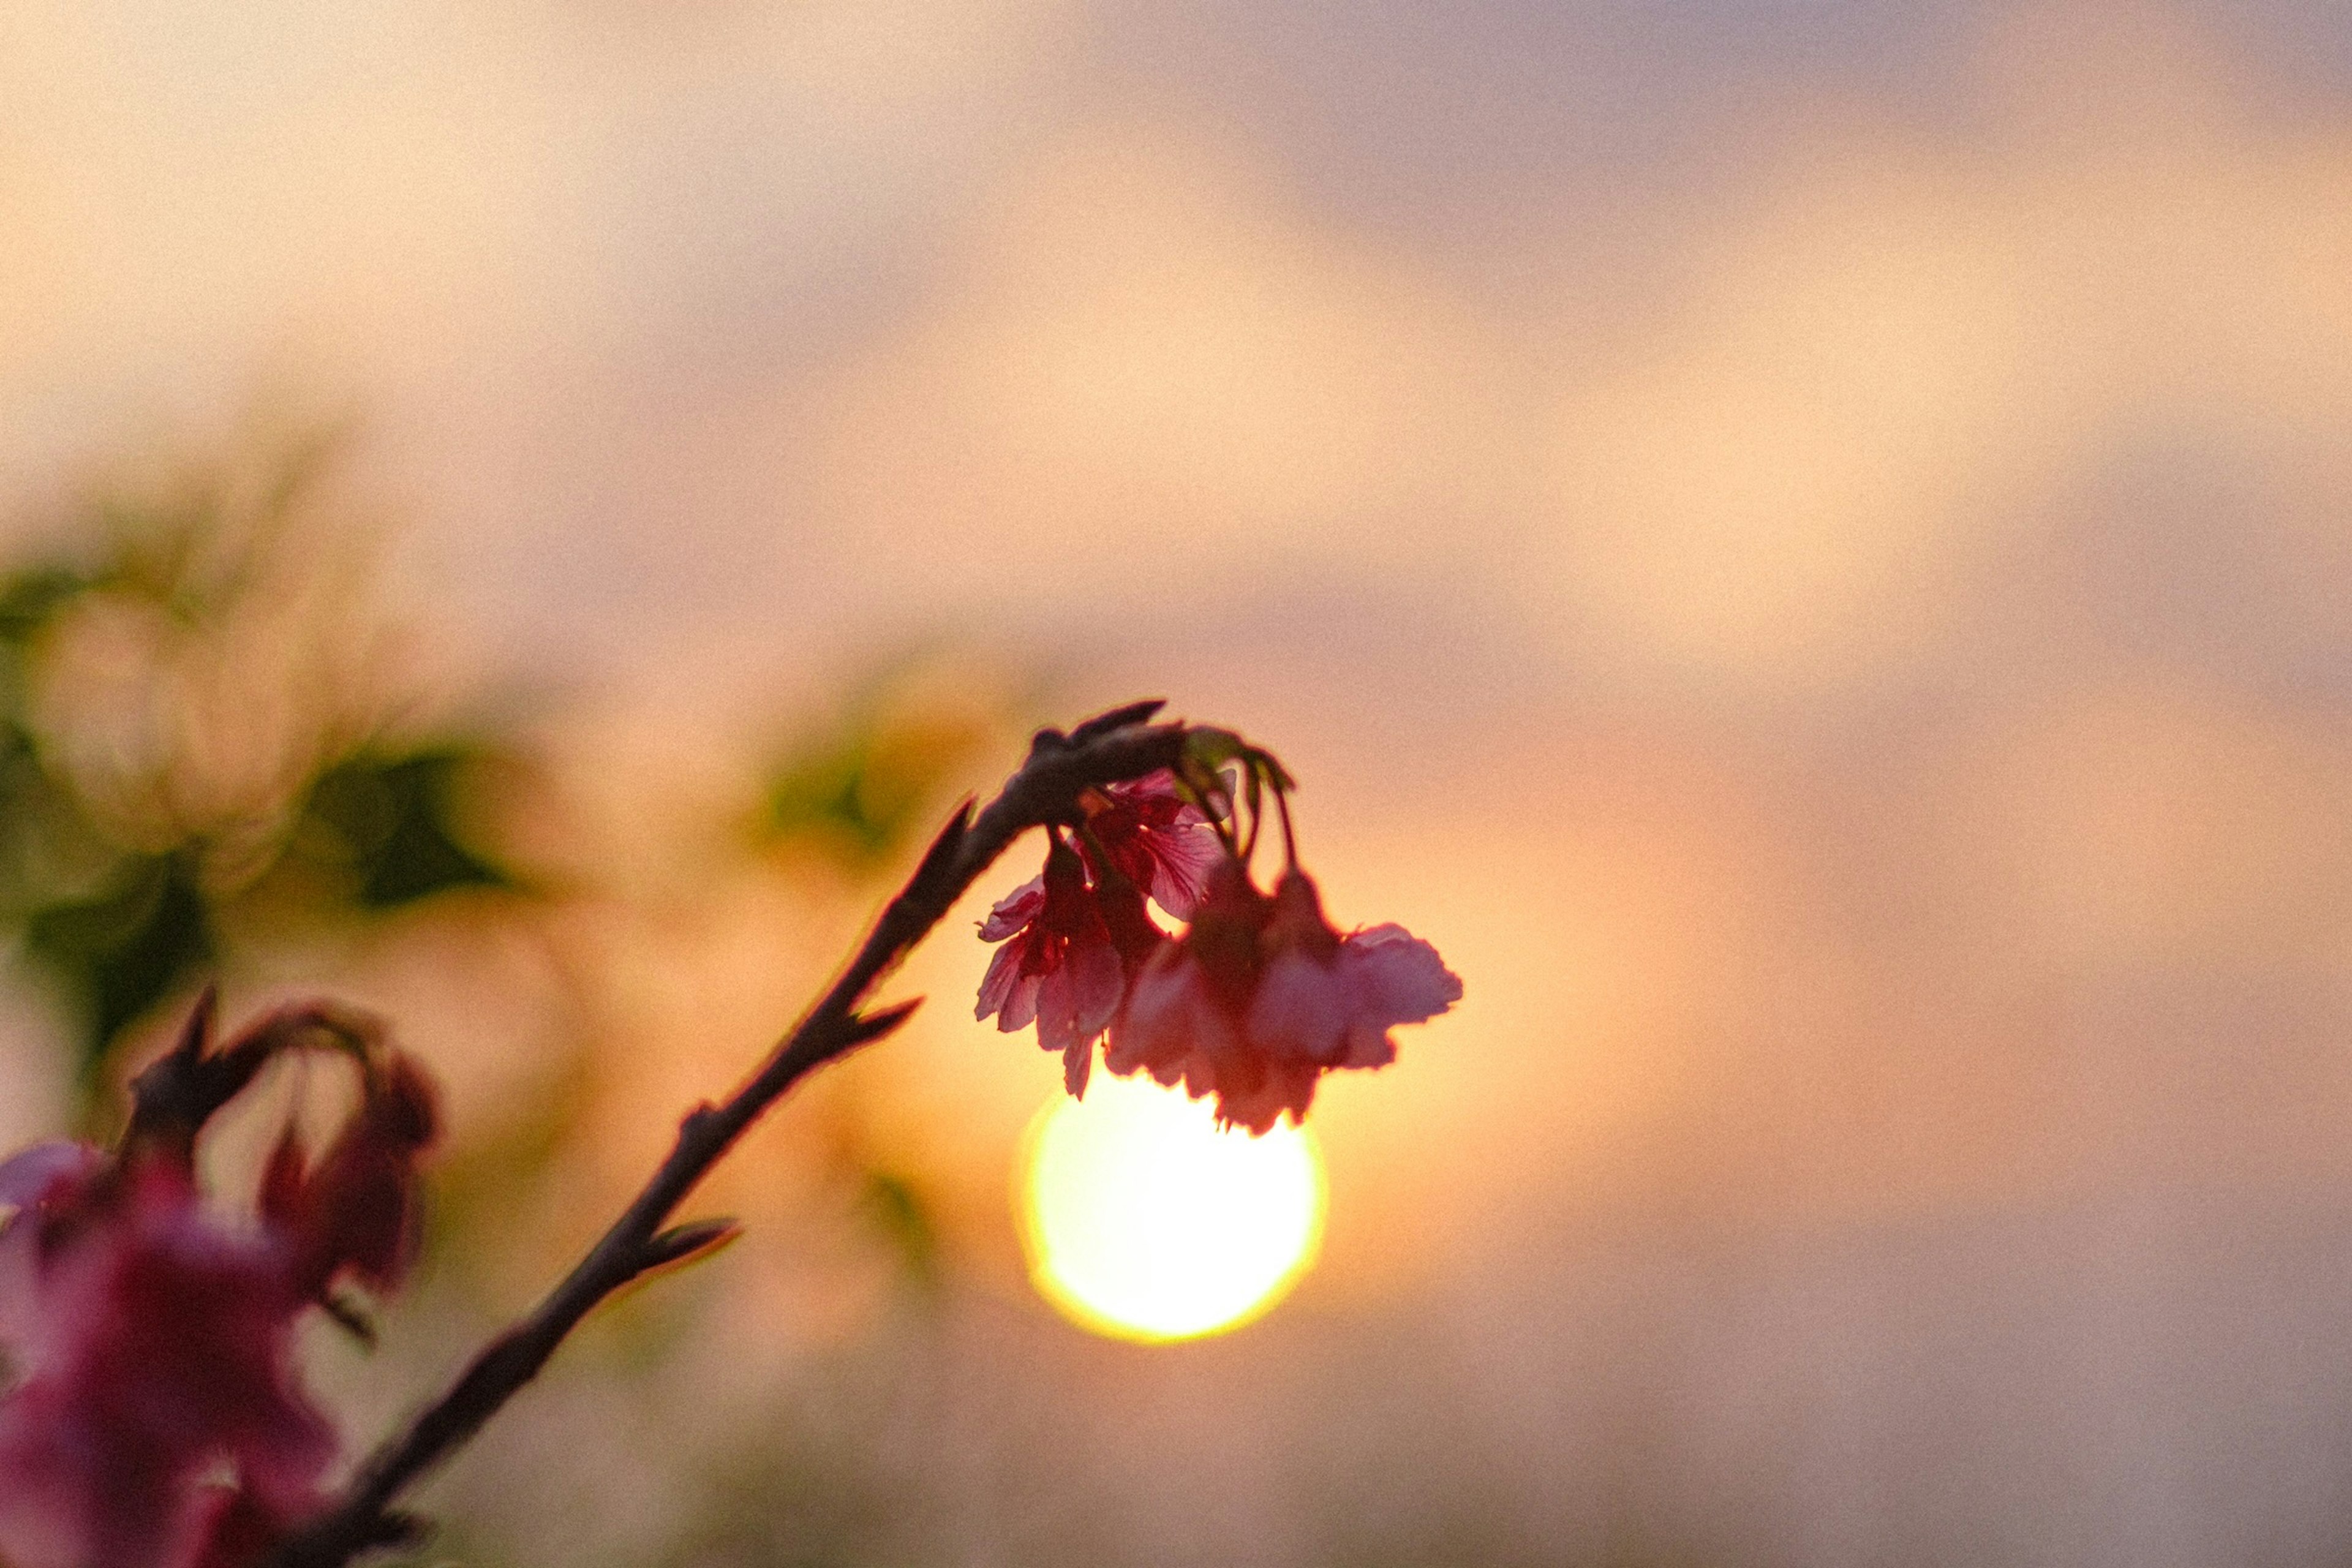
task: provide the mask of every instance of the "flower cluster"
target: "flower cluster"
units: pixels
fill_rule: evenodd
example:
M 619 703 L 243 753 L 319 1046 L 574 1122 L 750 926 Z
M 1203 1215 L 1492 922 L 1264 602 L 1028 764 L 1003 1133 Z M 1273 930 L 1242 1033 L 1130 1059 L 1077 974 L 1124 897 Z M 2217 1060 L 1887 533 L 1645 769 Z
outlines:
M 1194 731 L 1181 766 L 1080 795 L 1078 821 L 1051 828 L 1044 872 L 997 904 L 981 929 L 984 940 L 1002 942 L 981 987 L 976 1015 L 1012 1033 L 1035 1022 L 1041 1047 L 1062 1053 L 1068 1092 L 1083 1095 L 1097 1042 L 1108 1037 L 1104 1065 L 1121 1076 L 1147 1070 L 1165 1085 L 1181 1081 L 1194 1098 L 1213 1094 L 1219 1121 L 1263 1134 L 1285 1113 L 1303 1121 L 1324 1071 L 1384 1066 L 1396 1057 L 1388 1029 L 1444 1013 L 1463 991 L 1432 946 L 1391 923 L 1342 935 L 1325 919 L 1315 883 L 1297 867 L 1286 802 L 1289 777 L 1270 756 L 1217 731 Z M 1280 814 L 1286 863 L 1271 893 L 1259 889 L 1249 870 L 1264 802 L 1270 793 Z M 1150 918 L 1146 899 L 1186 927 L 1171 934 Z M 1238 835 L 1238 795 L 1248 804 L 1247 837 Z
M 256 1560 L 322 1504 L 320 1481 L 336 1451 L 333 1433 L 297 1384 L 291 1361 L 294 1323 L 314 1303 L 356 1328 L 365 1323 L 340 1292 L 349 1281 L 387 1290 L 413 1260 L 417 1232 L 416 1159 L 436 1134 L 435 1092 L 414 1064 L 335 1016 L 303 1009 L 269 1016 L 220 1053 L 206 1055 L 203 1008 L 176 1059 L 182 1089 L 227 1068 L 235 1081 L 184 1115 L 135 1119 L 119 1152 L 64 1141 L 39 1145 L 0 1163 L 0 1204 L 15 1210 L 0 1230 L 0 1337 L 16 1383 L 0 1403 L 0 1558 L 17 1568 L 238 1568 Z M 352 1052 L 362 1080 L 359 1107 L 333 1143 L 311 1161 L 289 1131 L 269 1162 L 258 1197 L 259 1225 L 234 1223 L 210 1210 L 199 1195 L 192 1152 L 200 1122 L 275 1052 L 323 1041 Z

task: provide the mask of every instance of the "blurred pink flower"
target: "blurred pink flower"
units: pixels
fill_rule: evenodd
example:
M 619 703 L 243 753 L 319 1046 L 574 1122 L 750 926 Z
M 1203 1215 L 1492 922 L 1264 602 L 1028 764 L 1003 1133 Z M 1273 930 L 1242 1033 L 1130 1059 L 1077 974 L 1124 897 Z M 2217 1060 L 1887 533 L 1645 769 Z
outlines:
M 1112 1031 L 1105 1065 L 1120 1075 L 1149 1069 L 1163 1084 L 1182 1080 L 1193 1097 L 1214 1094 L 1219 1121 L 1262 1135 L 1284 1113 L 1303 1121 L 1321 1072 L 1345 1068 L 1377 1068 L 1395 1059 L 1388 1028 L 1437 1016 L 1460 998 L 1462 987 L 1432 947 L 1391 923 L 1342 938 L 1324 919 L 1313 882 L 1297 869 L 1286 871 L 1271 898 L 1256 890 L 1240 864 L 1228 858 L 1214 868 L 1190 930 L 1145 963 Z
M 1267 932 L 1268 956 L 1246 1016 L 1247 1034 L 1264 1048 L 1282 1057 L 1311 1060 L 1326 1067 L 1378 1068 L 1395 1060 L 1395 1047 L 1386 1032 L 1393 1026 L 1421 1022 L 1444 1012 L 1462 996 L 1462 983 L 1444 965 L 1434 948 L 1391 922 L 1339 938 L 1325 919 L 1312 880 L 1295 870 L 1285 874 L 1274 893 L 1275 913 Z
M 363 1058 L 362 1104 L 318 1162 L 307 1164 L 290 1134 L 271 1156 L 259 1202 L 259 1226 L 224 1224 L 199 1202 L 188 1151 L 204 1110 L 179 1137 L 132 1139 L 120 1157 L 78 1143 L 45 1143 L 0 1163 L 0 1203 L 14 1209 L 0 1229 L 0 1340 L 16 1384 L 0 1401 L 0 1559 L 14 1568 L 245 1568 L 323 1503 L 318 1482 L 336 1452 L 333 1434 L 296 1382 L 290 1352 L 297 1317 L 348 1274 L 379 1289 L 395 1284 L 413 1258 L 416 1234 L 415 1161 L 436 1133 L 435 1092 L 418 1068 L 395 1051 Z
M 1043 874 L 999 902 L 981 929 L 982 939 L 1003 942 L 981 984 L 975 1017 L 997 1016 L 999 1030 L 1011 1034 L 1035 1022 L 1041 1047 L 1064 1055 L 1066 1085 L 1072 1095 L 1082 1095 L 1090 1072 L 1093 1047 L 1118 1011 L 1126 985 L 1126 966 L 1075 852 L 1055 837 Z
M 303 1298 L 321 1301 L 340 1276 L 348 1271 L 377 1292 L 395 1288 L 415 1258 L 421 1226 L 415 1162 L 437 1132 L 437 1096 L 430 1083 L 409 1058 L 393 1053 L 380 1068 L 370 1066 L 359 1110 L 318 1162 L 306 1165 L 291 1128 L 277 1146 L 265 1171 L 259 1199 L 260 1213 L 291 1246 L 291 1274 Z
M 0 1556 L 19 1568 L 230 1568 L 241 1540 L 264 1543 L 318 1504 L 317 1482 L 334 1453 L 333 1435 L 292 1381 L 289 1342 L 299 1306 L 285 1237 L 224 1227 L 203 1212 L 189 1172 L 173 1159 L 150 1155 L 119 1166 L 91 1149 L 67 1152 L 52 1143 L 0 1164 L 0 1194 L 23 1203 L 0 1233 L 0 1320 L 20 1382 L 0 1404 Z
M 1190 920 L 1204 891 L 1209 874 L 1224 853 L 1205 813 L 1178 795 L 1173 773 L 1163 769 L 1130 782 L 1107 785 L 1084 796 L 1087 828 L 1113 869 L 1147 893 L 1176 920 Z

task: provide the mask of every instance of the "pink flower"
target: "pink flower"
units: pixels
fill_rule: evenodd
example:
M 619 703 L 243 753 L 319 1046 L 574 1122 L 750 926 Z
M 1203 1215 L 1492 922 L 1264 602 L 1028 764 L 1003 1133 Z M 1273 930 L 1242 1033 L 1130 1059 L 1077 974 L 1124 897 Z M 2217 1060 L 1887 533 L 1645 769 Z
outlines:
M 1081 797 L 1088 829 L 1115 870 L 1147 893 L 1175 919 L 1190 920 L 1205 889 L 1208 875 L 1224 854 L 1207 816 L 1177 795 L 1173 773 L 1165 768 L 1130 782 L 1109 784 Z
M 354 1037 L 363 1088 L 358 1111 L 314 1164 L 288 1139 L 270 1159 L 256 1226 L 223 1224 L 198 1199 L 189 1152 L 205 1118 L 276 1051 L 304 1046 L 276 1014 L 220 1053 L 205 1056 L 210 1003 L 196 1013 L 182 1047 L 142 1078 L 156 1096 L 182 1095 L 183 1118 L 163 1111 L 115 1157 L 78 1143 L 46 1143 L 0 1163 L 0 1205 L 14 1208 L 0 1228 L 0 1343 L 16 1383 L 0 1401 L 0 1559 L 15 1568 L 247 1568 L 323 1503 L 319 1483 L 336 1449 L 332 1432 L 297 1384 L 291 1344 L 298 1315 L 347 1276 L 380 1289 L 394 1284 L 415 1255 L 416 1160 L 435 1134 L 434 1090 L 412 1061 Z M 235 1080 L 217 1097 L 207 1086 L 226 1074 Z
M 1064 1054 L 1066 1084 L 1072 1095 L 1082 1095 L 1089 1075 L 1093 1047 L 1118 1010 L 1126 986 L 1126 966 L 1076 855 L 1055 836 L 1044 873 L 998 903 L 980 931 L 983 940 L 1003 942 L 981 984 L 975 1017 L 997 1016 L 1000 1032 L 1013 1033 L 1035 1022 L 1041 1047 Z
M 1391 922 L 1339 938 L 1324 918 L 1312 880 L 1295 870 L 1285 874 L 1275 892 L 1276 911 L 1267 934 L 1270 952 L 1245 1018 L 1248 1035 L 1273 1054 L 1330 1067 L 1377 1068 L 1395 1060 L 1395 1047 L 1386 1032 L 1394 1026 L 1420 1022 L 1445 1012 L 1463 994 L 1461 980 L 1447 970 L 1433 948 Z
M 415 1162 L 436 1133 L 438 1097 L 428 1080 L 409 1058 L 394 1054 L 380 1066 L 367 1065 L 360 1109 L 317 1163 L 307 1165 L 290 1127 L 276 1147 L 264 1174 L 258 1203 L 263 1217 L 288 1239 L 292 1250 L 291 1273 L 304 1299 L 323 1301 L 338 1278 L 348 1272 L 379 1292 L 397 1286 L 415 1255 L 421 1221 Z
M 252 1534 L 255 1520 L 281 1528 L 316 1507 L 319 1479 L 335 1452 L 332 1433 L 294 1384 L 290 1365 L 291 1326 L 300 1305 L 280 1237 L 229 1230 L 203 1213 L 187 1170 L 169 1159 L 148 1157 L 121 1167 L 88 1150 L 69 1163 L 49 1144 L 0 1165 L 0 1186 L 19 1191 L 28 1173 L 47 1173 L 37 1192 L 0 1231 L 10 1355 L 22 1379 L 0 1405 L 0 1554 L 17 1568 L 185 1568 L 219 1561 L 224 1529 Z
M 1342 1068 L 1377 1068 L 1395 1059 L 1388 1028 L 1437 1016 L 1457 1000 L 1463 988 L 1432 948 L 1392 924 L 1342 937 L 1325 921 L 1312 881 L 1295 869 L 1286 873 L 1271 898 L 1257 891 L 1238 862 L 1227 859 L 1213 871 L 1207 892 L 1186 935 L 1153 954 L 1139 974 L 1106 1050 L 1106 1067 L 1123 1075 L 1147 1069 L 1162 1083 L 1183 1081 L 1194 1098 L 1214 1094 L 1219 1121 L 1262 1135 L 1284 1113 L 1303 1121 L 1321 1073 Z
M 41 1357 L 41 1334 L 55 1325 L 40 1309 L 41 1263 L 58 1225 L 81 1205 L 79 1200 L 108 1160 L 103 1152 L 84 1143 L 61 1140 L 33 1146 L 0 1163 L 0 1206 L 15 1211 L 0 1226 L 0 1346 L 7 1347 L 14 1372 L 21 1375 L 26 1364 Z

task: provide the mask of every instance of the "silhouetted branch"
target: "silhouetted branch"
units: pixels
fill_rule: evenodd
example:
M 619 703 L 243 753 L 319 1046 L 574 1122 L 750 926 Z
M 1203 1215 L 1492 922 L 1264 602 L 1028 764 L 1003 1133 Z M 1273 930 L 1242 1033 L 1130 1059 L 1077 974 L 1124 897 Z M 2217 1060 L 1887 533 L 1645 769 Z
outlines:
M 732 1231 L 727 1223 L 662 1229 L 676 1207 L 770 1106 L 813 1069 L 895 1029 L 914 1011 L 912 1001 L 871 1014 L 862 1010 L 871 992 L 1021 834 L 1035 826 L 1079 820 L 1078 795 L 1085 789 L 1137 778 L 1175 763 L 1185 743 L 1183 725 L 1145 725 L 1157 702 L 1129 705 L 1081 724 L 1070 736 L 1049 729 L 1035 736 L 1029 756 L 995 799 L 975 815 L 969 801 L 954 813 L 901 890 L 889 901 L 847 967 L 743 1085 L 722 1104 L 699 1106 L 682 1120 L 674 1149 L 614 1225 L 541 1303 L 487 1346 L 445 1394 L 362 1464 L 337 1503 L 274 1554 L 271 1568 L 338 1568 L 368 1548 L 414 1540 L 418 1526 L 393 1506 L 406 1490 L 459 1447 L 540 1371 L 567 1335 L 606 1296 L 646 1272 L 720 1245 Z
M 382 1026 L 372 1015 L 334 1002 L 311 1001 L 278 1007 L 257 1019 L 216 1051 L 212 1041 L 217 1006 L 216 987 L 207 987 L 198 999 L 173 1049 L 142 1070 L 131 1082 L 131 1114 L 121 1142 L 126 1149 L 145 1146 L 174 1149 L 184 1158 L 207 1121 L 245 1089 L 257 1072 L 283 1049 L 324 1045 L 363 1052 L 382 1038 Z

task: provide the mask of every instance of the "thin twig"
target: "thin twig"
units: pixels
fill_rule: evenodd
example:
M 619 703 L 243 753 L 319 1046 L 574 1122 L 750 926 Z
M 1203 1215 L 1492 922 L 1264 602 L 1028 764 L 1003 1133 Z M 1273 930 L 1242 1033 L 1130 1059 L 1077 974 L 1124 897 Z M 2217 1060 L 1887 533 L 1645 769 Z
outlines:
M 674 1149 L 614 1225 L 541 1303 L 487 1346 L 443 1395 L 361 1465 L 337 1503 L 277 1551 L 269 1568 L 340 1568 L 366 1549 L 412 1542 L 422 1524 L 393 1508 L 405 1491 L 458 1448 L 540 1371 L 571 1331 L 605 1297 L 642 1274 L 682 1256 L 677 1233 L 662 1233 L 663 1224 L 712 1167 L 770 1106 L 811 1070 L 897 1028 L 915 1008 L 912 1002 L 873 1014 L 860 1012 L 873 989 L 1021 834 L 1034 826 L 1079 819 L 1076 796 L 1082 789 L 1130 780 L 1174 763 L 1184 742 L 1182 725 L 1145 723 L 1159 705 L 1136 704 L 1080 726 L 1070 737 L 1048 729 L 1035 738 L 1028 759 L 992 803 L 973 816 L 969 801 L 956 812 L 839 977 L 735 1093 L 720 1105 L 703 1104 L 684 1117 Z

